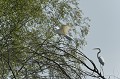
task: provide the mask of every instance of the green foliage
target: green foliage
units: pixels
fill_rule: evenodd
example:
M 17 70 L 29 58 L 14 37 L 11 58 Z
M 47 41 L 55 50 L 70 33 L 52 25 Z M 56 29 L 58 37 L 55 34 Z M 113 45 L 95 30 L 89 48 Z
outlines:
M 80 62 L 78 61 L 74 58 L 75 56 L 79 58 L 83 59 L 79 54 L 78 56 L 77 50 L 81 48 L 85 43 L 85 37 L 88 33 L 88 29 L 89 25 L 81 22 L 83 22 L 82 18 L 81 11 L 78 7 L 78 4 L 76 0 L 0 0 L 0 70 L 1 68 L 0 74 L 0 78 L 7 78 L 8 76 L 12 78 L 12 77 L 20 79 L 22 78 L 37 79 L 38 72 L 39 73 L 49 70 L 48 73 L 51 69 L 54 73 L 54 75 L 63 75 L 60 77 L 73 77 L 73 79 L 78 77 L 80 76 L 75 73 L 81 74 Z M 55 26 L 63 26 L 61 25 L 66 24 L 68 23 L 75 27 L 73 27 L 71 36 L 75 39 L 75 41 L 71 43 L 67 40 L 55 34 L 54 29 Z M 78 30 L 75 29 L 77 28 Z

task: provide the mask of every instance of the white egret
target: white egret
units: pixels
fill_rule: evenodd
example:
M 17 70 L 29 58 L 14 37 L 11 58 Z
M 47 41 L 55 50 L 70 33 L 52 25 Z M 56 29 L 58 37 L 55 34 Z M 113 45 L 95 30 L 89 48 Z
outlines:
M 101 51 L 101 49 L 99 48 L 95 48 L 92 50 L 96 50 L 97 49 L 98 50 L 97 57 L 99 61 L 99 62 L 103 67 L 105 62 L 103 57 L 101 56 L 99 56 L 99 55 Z
M 65 35 L 67 35 L 69 30 L 71 29 L 71 27 L 67 25 L 63 25 L 59 30 L 58 28 L 58 34 Z
M 64 35 L 63 36 L 67 38 L 65 39 L 72 40 L 73 40 L 71 37 L 67 35 L 68 33 L 71 28 L 71 26 L 67 25 L 63 25 L 62 27 L 56 30 L 56 33 L 60 35 Z

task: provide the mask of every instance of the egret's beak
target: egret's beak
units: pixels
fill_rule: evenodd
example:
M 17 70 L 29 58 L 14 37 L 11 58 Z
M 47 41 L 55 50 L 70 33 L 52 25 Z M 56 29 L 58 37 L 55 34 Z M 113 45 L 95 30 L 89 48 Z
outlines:
M 100 50 L 100 48 L 95 48 L 92 50 Z
M 95 48 L 92 50 L 99 50 L 97 51 L 101 52 L 101 49 L 99 48 Z

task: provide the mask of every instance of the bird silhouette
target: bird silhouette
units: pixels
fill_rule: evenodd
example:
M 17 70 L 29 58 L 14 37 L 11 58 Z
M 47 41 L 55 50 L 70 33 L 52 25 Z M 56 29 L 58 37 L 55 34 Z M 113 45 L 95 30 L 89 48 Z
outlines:
M 103 57 L 98 55 L 101 53 L 101 49 L 99 48 L 94 48 L 94 50 L 98 50 L 97 57 L 99 61 L 99 62 L 103 67 L 105 63 L 105 62 Z

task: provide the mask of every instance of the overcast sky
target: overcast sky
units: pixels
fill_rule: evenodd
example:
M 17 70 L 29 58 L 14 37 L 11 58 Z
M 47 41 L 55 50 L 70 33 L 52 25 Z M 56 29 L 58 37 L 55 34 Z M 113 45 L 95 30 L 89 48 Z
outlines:
M 99 64 L 96 57 L 96 52 L 98 51 L 92 50 L 92 49 L 96 47 L 100 47 L 102 51 L 100 55 L 104 57 L 105 61 L 104 71 L 105 75 L 114 75 L 118 77 L 120 77 L 120 0 L 80 0 L 80 7 L 84 14 L 84 16 L 86 16 L 90 18 L 91 20 L 90 25 L 91 25 L 89 34 L 88 35 L 86 39 L 87 41 L 87 45 L 84 50 L 86 55 L 89 57 L 99 66 Z

